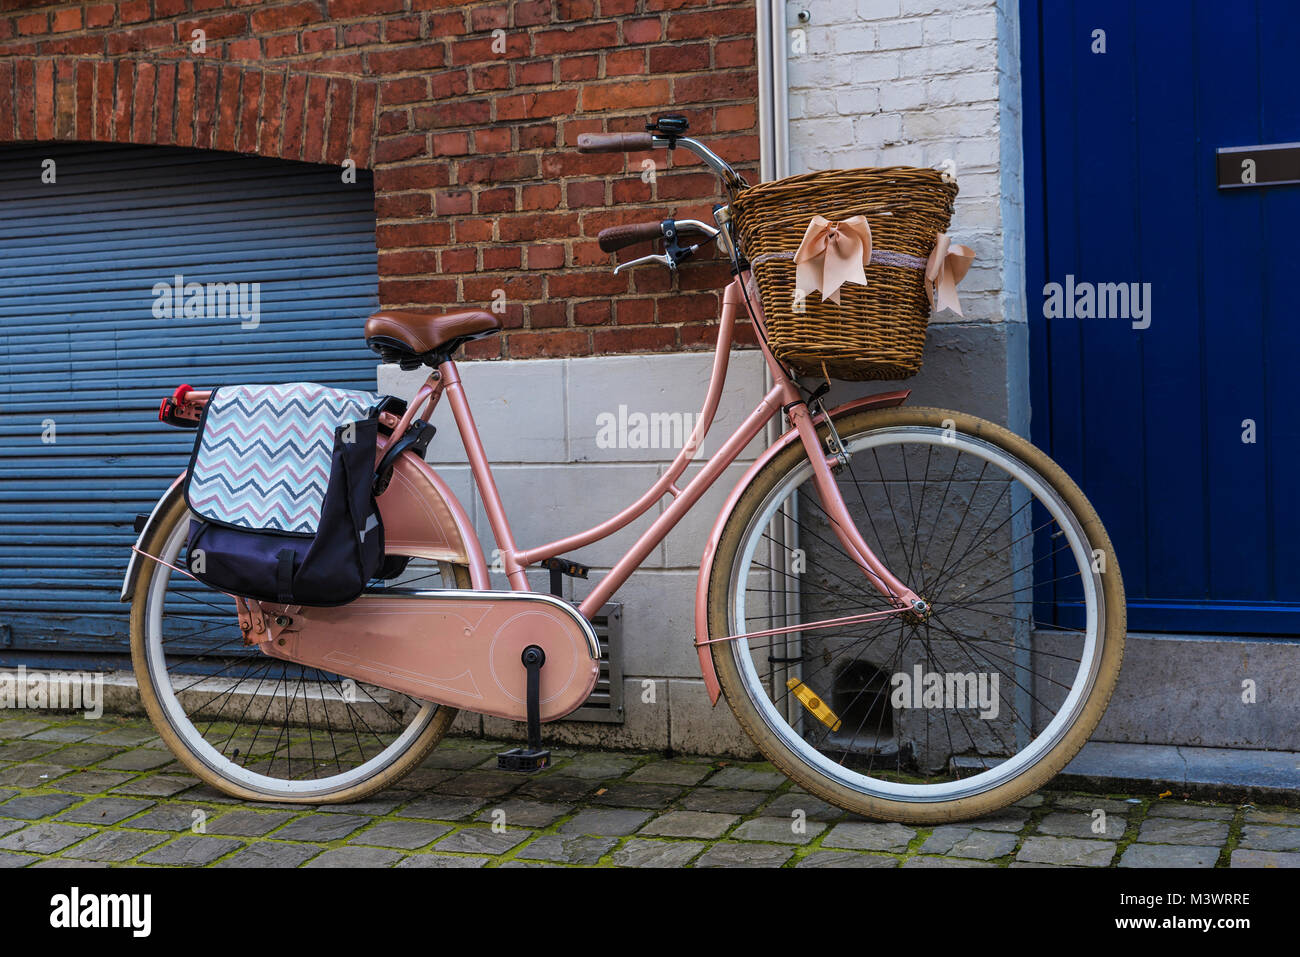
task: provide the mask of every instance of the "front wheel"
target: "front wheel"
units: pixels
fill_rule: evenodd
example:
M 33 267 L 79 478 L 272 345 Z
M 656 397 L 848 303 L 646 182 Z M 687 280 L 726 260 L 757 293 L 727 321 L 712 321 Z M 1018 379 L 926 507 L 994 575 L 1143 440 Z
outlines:
M 809 791 L 842 808 L 869 817 L 911 823 L 937 823 L 980 816 L 1028 795 L 1051 779 L 1082 747 L 1102 716 L 1119 676 L 1125 631 L 1125 601 L 1118 563 L 1096 512 L 1070 478 L 1038 448 L 1002 427 L 970 415 L 935 409 L 899 408 L 846 413 L 834 421 L 850 460 L 835 480 L 862 537 L 884 564 L 926 602 L 924 613 L 896 613 L 842 548 L 812 479 L 812 467 L 800 442 L 786 448 L 757 473 L 724 526 L 708 581 L 709 640 L 720 684 L 738 721 L 770 761 Z

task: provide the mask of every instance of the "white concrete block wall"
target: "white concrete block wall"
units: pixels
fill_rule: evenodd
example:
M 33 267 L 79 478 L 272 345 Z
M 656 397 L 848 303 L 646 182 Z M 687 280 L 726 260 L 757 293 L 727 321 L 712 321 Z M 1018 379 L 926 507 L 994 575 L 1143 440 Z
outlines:
M 1018 14 L 1015 0 L 793 0 L 788 5 L 790 174 L 823 169 L 891 165 L 938 166 L 950 159 L 956 165 L 959 191 L 951 234 L 976 251 L 976 262 L 960 289 L 965 321 L 1023 321 L 1023 272 L 1022 191 L 1020 176 Z M 812 21 L 804 28 L 797 25 L 796 14 L 807 9 Z M 937 322 L 963 321 L 947 312 Z
M 711 352 L 465 363 L 458 368 L 518 545 L 537 546 L 589 528 L 621 511 L 657 480 L 675 457 L 676 448 L 604 448 L 596 441 L 600 415 L 627 412 L 697 415 L 705 397 L 713 359 Z M 695 585 L 705 541 L 727 495 L 765 445 L 761 435 L 688 513 L 612 600 L 623 604 L 624 661 L 626 722 L 622 727 L 581 722 L 547 726 L 549 740 L 610 746 L 673 748 L 678 751 L 751 755 L 754 751 L 724 702 L 712 709 L 705 694 L 693 642 Z M 481 498 L 470 477 L 456 425 L 444 400 L 432 420 L 439 431 L 427 455 L 470 514 L 486 556 L 497 546 Z M 733 353 L 725 392 L 698 461 L 706 460 L 756 406 L 766 391 L 764 366 L 758 352 Z M 565 554 L 593 567 L 590 580 L 565 579 L 566 598 L 581 600 L 671 501 L 667 496 L 644 516 L 605 540 Z M 379 391 L 411 399 L 427 374 L 386 365 L 379 368 Z M 523 732 L 507 721 L 461 718 L 459 729 L 507 736 Z M 549 590 L 549 571 L 530 572 L 530 582 L 537 591 Z M 653 702 L 642 702 L 643 680 L 657 681 Z M 496 575 L 494 586 L 509 588 L 504 575 Z M 680 485 L 699 471 L 693 463 Z

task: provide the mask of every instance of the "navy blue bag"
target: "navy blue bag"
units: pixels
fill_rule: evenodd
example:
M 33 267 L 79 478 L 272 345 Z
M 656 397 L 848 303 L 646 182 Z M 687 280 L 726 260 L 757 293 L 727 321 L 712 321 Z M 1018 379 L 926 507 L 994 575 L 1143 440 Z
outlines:
M 185 485 L 186 502 L 193 514 L 186 560 L 191 574 L 208 585 L 234 595 L 292 605 L 325 606 L 345 604 L 357 598 L 379 570 L 384 556 L 383 528 L 374 494 L 379 398 L 373 394 L 303 383 L 277 386 L 249 385 L 215 389 L 204 413 Z

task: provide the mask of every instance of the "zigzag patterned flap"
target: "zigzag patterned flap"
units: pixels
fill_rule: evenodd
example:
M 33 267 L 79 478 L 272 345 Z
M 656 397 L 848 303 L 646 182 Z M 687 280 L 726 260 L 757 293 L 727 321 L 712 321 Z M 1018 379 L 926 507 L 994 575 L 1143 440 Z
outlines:
M 368 418 L 379 403 L 379 396 L 363 391 L 331 389 L 311 382 L 280 385 L 246 385 L 216 388 L 207 406 L 186 485 L 186 498 L 191 510 L 202 517 L 226 526 L 308 535 L 316 534 L 329 480 L 337 427 Z

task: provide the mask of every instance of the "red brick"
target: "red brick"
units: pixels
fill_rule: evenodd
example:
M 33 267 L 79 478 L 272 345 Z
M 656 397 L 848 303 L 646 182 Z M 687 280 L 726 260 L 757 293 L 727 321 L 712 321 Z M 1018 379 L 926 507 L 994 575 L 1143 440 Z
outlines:
M 606 205 L 605 194 L 605 182 L 600 180 L 585 182 L 569 183 L 566 188 L 567 205 L 571 208 L 592 207 L 602 207 Z
M 533 0 L 529 2 L 517 2 L 514 7 L 515 26 L 520 27 L 535 26 L 551 22 L 551 0 Z
M 76 99 L 75 138 L 84 141 L 90 141 L 95 138 L 94 127 L 95 65 L 92 61 L 79 61 L 76 66 Z M 11 103 L 6 107 L 10 89 L 11 72 L 0 72 L 0 131 L 7 133 L 12 125 Z
M 471 81 L 476 92 L 507 89 L 512 85 L 510 67 L 504 64 L 494 64 L 489 66 L 472 68 L 470 70 Z
M 470 151 L 470 134 L 466 132 L 453 132 L 449 133 L 437 133 L 433 135 L 433 152 L 435 156 L 452 156 L 467 155 Z
M 469 11 L 470 17 L 470 29 L 476 32 L 488 31 L 509 26 L 509 15 L 507 7 L 503 4 L 495 5 L 480 4 L 471 7 Z
M 384 41 L 391 44 L 419 40 L 422 36 L 422 25 L 419 16 L 412 16 L 403 18 L 387 20 L 383 22 L 384 34 Z
M 485 245 L 482 250 L 483 269 L 488 270 L 517 269 L 521 267 L 522 261 L 522 250 L 517 246 Z
M 381 279 L 379 285 L 380 301 L 388 307 L 410 305 L 417 306 L 441 306 L 447 303 L 456 301 L 456 279 L 420 280 L 389 280 Z
M 255 38 L 248 38 L 225 43 L 223 57 L 229 62 L 255 62 L 262 59 L 262 40 Z
M 56 10 L 52 16 L 52 32 L 63 32 L 80 29 L 82 25 L 82 11 L 79 7 L 70 9 Z
M 718 42 L 714 47 L 714 67 L 721 68 L 751 66 L 755 64 L 756 50 L 755 41 L 751 38 Z
M 119 4 L 119 20 L 123 24 L 142 22 L 148 20 L 151 14 L 149 0 L 127 0 Z
M 522 150 L 538 148 L 547 148 L 554 147 L 556 142 L 556 129 L 553 123 L 536 124 L 538 125 L 516 127 L 518 138 L 518 148 Z
M 560 21 L 577 20 L 591 20 L 595 14 L 595 5 L 594 0 L 554 0 L 554 11 L 555 19 Z
M 15 67 L 14 102 L 14 111 L 16 135 L 19 140 L 35 140 L 35 69 L 34 62 L 28 58 L 16 62 Z M 109 70 L 109 90 L 108 101 L 112 103 L 112 64 L 105 64 Z M 108 139 L 107 133 L 103 138 Z
M 603 17 L 624 16 L 637 10 L 638 0 L 600 0 L 598 9 L 599 15 Z
M 437 253 L 433 250 L 408 250 L 395 252 L 381 251 L 378 256 L 378 271 L 381 276 L 421 275 L 437 272 Z
M 192 37 L 194 29 L 202 29 L 205 33 L 206 41 L 210 46 L 214 40 L 230 38 L 244 34 L 248 31 L 248 18 L 245 14 L 232 13 L 217 16 L 179 21 L 176 27 L 177 34 L 188 42 Z
M 76 34 L 56 40 L 44 41 L 40 44 L 40 51 L 45 55 L 74 56 L 102 55 L 106 48 L 106 38 L 99 34 Z
M 33 14 L 26 16 L 19 17 L 16 22 L 17 33 L 22 36 L 42 35 L 48 33 L 48 19 L 46 14 Z
M 385 105 L 402 104 L 424 100 L 428 98 L 428 80 L 424 77 L 410 77 L 400 79 L 381 81 L 380 94 L 380 100 Z
M 508 152 L 511 148 L 511 130 L 507 127 L 498 127 L 474 132 L 474 147 L 476 152 L 485 153 Z
M 328 14 L 333 19 L 344 19 L 375 16 L 390 13 L 402 12 L 404 7 L 404 0 L 329 0 L 328 7 Z
M 119 63 L 117 78 L 117 85 L 114 98 L 115 106 L 113 120 L 113 139 L 118 142 L 129 142 L 131 129 L 132 108 L 135 78 L 135 63 L 128 61 Z
M 426 44 L 392 50 L 384 50 L 372 51 L 366 55 L 369 73 L 380 76 L 404 72 L 424 71 L 441 67 L 445 65 L 444 51 L 441 45 Z
M 236 142 L 236 147 L 240 152 L 247 153 L 255 152 L 257 148 L 258 119 L 261 103 L 262 73 L 252 69 L 244 74 L 240 101 L 241 105 Z
M 712 101 L 754 98 L 757 94 L 757 73 L 752 71 L 720 72 L 715 70 L 704 74 L 676 78 L 673 82 L 673 102 L 678 103 L 696 103 Z
M 477 212 L 481 214 L 508 212 L 516 212 L 516 195 L 515 188 L 503 188 L 485 189 L 479 193 L 477 199 Z M 464 241 L 465 237 L 462 230 L 459 238 Z
M 432 39 L 441 39 L 464 35 L 467 31 L 464 12 L 441 14 L 429 14 L 428 19 L 428 36 Z
M 306 77 L 297 73 L 290 73 L 287 79 L 284 92 L 284 111 L 282 123 L 282 145 L 279 155 L 285 158 L 297 159 L 301 157 L 304 132 L 304 114 L 307 83 Z
M 565 330 L 545 332 L 517 332 L 509 336 L 506 344 L 508 353 L 511 358 L 524 358 L 571 355 L 586 352 L 589 345 L 589 338 L 586 330 Z
M 437 192 L 434 202 L 434 213 L 439 216 L 451 216 L 471 213 L 473 208 L 473 196 L 470 190 L 445 190 Z
M 597 23 L 570 29 L 545 31 L 534 34 L 532 49 L 533 55 L 543 55 L 579 51 L 583 52 L 607 49 L 617 46 L 618 36 L 617 24 L 611 23 Z
M 431 97 L 436 100 L 440 100 L 465 94 L 469 88 L 468 72 L 464 70 L 457 70 L 434 74 L 430 78 L 430 85 Z
M 175 63 L 162 62 L 157 65 L 157 95 L 155 129 L 156 142 L 160 144 L 170 144 L 174 142 L 175 133 L 173 116 L 175 103 L 177 68 Z
M 375 196 L 375 214 L 377 219 L 413 219 L 428 216 L 432 211 L 432 205 L 429 194 L 421 192 L 404 192 L 400 193 L 383 193 Z
M 501 241 L 508 242 L 529 241 L 543 239 L 566 239 L 578 234 L 578 218 L 576 214 L 553 212 L 544 214 L 529 214 L 506 217 L 501 221 L 499 235 Z
M 293 56 L 298 53 L 299 38 L 297 34 L 286 34 L 278 36 L 268 37 L 263 40 L 264 56 L 269 59 L 275 59 Z
M 484 37 L 480 36 L 458 39 L 451 43 L 451 55 L 450 62 L 455 65 L 480 65 L 491 62 L 522 58 L 529 54 L 529 35 L 516 31 L 505 35 L 504 51 L 500 47 L 499 39 L 491 36 Z
M 533 119 L 567 115 L 573 112 L 577 105 L 578 91 L 569 89 L 533 92 L 500 97 L 495 101 L 496 109 L 496 120 L 501 121 L 524 119 Z
M 89 6 L 85 7 L 85 25 L 87 29 L 97 28 L 112 25 L 117 8 L 112 3 Z
M 646 52 L 642 50 L 621 50 L 605 54 L 605 76 L 610 77 L 642 74 L 646 73 Z M 707 65 L 707 48 L 705 48 L 705 62 Z M 657 72 L 670 72 L 668 71 L 653 71 Z
M 753 6 L 748 6 L 697 12 L 678 13 L 668 18 L 667 29 L 667 39 L 672 40 L 703 38 L 715 38 L 740 35 L 753 36 L 755 28 Z
M 649 50 L 649 68 L 651 74 L 682 72 L 708 69 L 710 62 L 710 52 L 708 43 L 676 44 L 655 47 Z
M 540 246 L 528 246 L 528 269 L 558 269 L 564 266 L 564 246 L 559 243 L 547 243 Z
M 199 63 L 197 71 L 194 109 L 195 113 L 195 124 L 194 143 L 196 147 L 207 149 L 212 147 L 216 124 L 219 69 L 215 64 Z
M 372 117 L 376 116 L 376 104 L 378 96 L 378 85 L 373 82 L 362 82 L 357 85 L 356 100 L 353 113 L 352 136 L 349 150 L 349 154 L 360 167 L 368 167 L 372 166 L 373 122 Z
M 269 156 L 280 156 L 280 140 L 284 107 L 285 75 L 276 71 L 263 74 L 263 89 L 262 106 L 259 112 L 258 153 Z
M 573 315 L 575 325 L 602 325 L 608 323 L 611 317 L 611 304 L 609 300 L 593 300 L 595 301 L 580 302 L 573 304 Z
M 335 48 L 336 44 L 335 27 L 326 27 L 314 30 L 304 31 L 301 35 L 301 46 L 303 53 L 308 54 L 316 53 Z
M 667 351 L 675 349 L 677 345 L 677 334 L 675 329 L 660 327 L 630 327 L 628 328 L 604 329 L 594 330 L 592 334 L 593 342 L 593 349 L 596 354 L 613 354 L 622 352 Z
M 615 302 L 615 322 L 620 325 L 645 325 L 652 324 L 654 320 L 656 299 L 648 298 L 637 298 L 633 299 L 621 299 Z
M 343 40 L 345 46 L 356 46 L 380 42 L 382 34 L 382 24 L 379 20 L 346 25 L 343 29 Z
M 426 155 L 428 151 L 427 137 L 423 132 L 413 134 L 388 138 L 379 141 L 375 147 L 373 160 L 374 164 L 398 162 Z
M 713 128 L 715 132 L 746 131 L 755 129 L 757 121 L 757 110 L 755 104 L 741 104 L 722 107 L 718 107 L 715 113 L 715 122 Z
M 528 319 L 529 327 L 535 329 L 564 327 L 569 325 L 568 312 L 569 304 L 565 302 L 532 303 L 528 308 Z
M 391 249 L 406 247 L 423 247 L 444 245 L 451 240 L 451 226 L 445 222 L 416 223 L 380 225 L 376 229 L 377 244 L 382 248 Z M 382 170 L 376 173 L 377 185 L 381 179 Z
M 446 273 L 470 273 L 478 270 L 478 256 L 477 249 L 471 247 L 444 248 L 439 253 L 441 272 Z
M 384 113 L 380 113 L 380 137 L 389 137 L 396 133 L 406 133 L 411 127 L 411 115 L 403 109 L 392 109 Z
M 656 78 L 639 81 L 625 81 L 586 86 L 582 92 L 582 108 L 587 111 L 649 107 L 664 107 L 669 105 L 669 83 L 666 79 Z
M 416 124 L 422 128 L 442 128 L 462 126 L 481 126 L 491 122 L 491 100 L 476 100 L 454 99 L 431 106 L 418 108 L 415 112 Z
M 657 18 L 627 21 L 622 24 L 624 42 L 630 44 L 655 43 L 660 39 L 662 30 L 660 22 Z
M 259 34 L 268 33 L 302 27 L 307 24 L 317 22 L 321 19 L 319 5 L 315 3 L 302 2 L 255 12 L 251 16 L 252 32 Z
M 241 72 L 236 66 L 224 65 L 221 70 L 218 91 L 217 123 L 213 148 L 231 152 L 235 151 L 238 120 L 241 101 L 240 90 Z
M 494 220 L 480 216 L 459 219 L 455 223 L 453 242 L 484 244 L 494 241 Z M 513 190 L 502 190 L 501 192 L 513 193 Z M 480 201 L 484 194 L 479 194 Z
M 154 19 L 162 19 L 180 15 L 188 12 L 189 0 L 154 0 Z
M 13 136 L 14 123 L 13 80 L 14 66 L 12 61 L 0 60 L 0 140 L 8 140 Z M 90 69 L 93 77 L 93 65 L 86 64 Z M 89 135 L 81 138 L 90 139 Z
M 525 154 L 476 158 L 460 161 L 458 168 L 458 182 L 462 185 L 477 183 L 490 183 L 495 184 L 535 178 L 538 172 L 538 164 L 536 156 Z
M 508 302 L 517 302 L 542 298 L 544 291 L 542 277 L 533 275 L 508 275 L 499 274 L 486 276 L 482 275 L 463 279 L 464 301 L 468 303 L 489 302 L 494 298 L 495 290 L 504 288 Z
M 325 161 L 332 164 L 341 164 L 346 157 L 349 140 L 353 97 L 353 82 L 340 78 L 330 78 L 327 111 L 329 119 L 324 157 Z
M 164 48 L 174 46 L 174 27 L 170 24 L 158 25 L 117 32 L 109 35 L 107 43 L 107 52 L 111 55 Z
M 156 68 L 151 62 L 140 62 L 137 66 L 133 100 L 133 118 L 131 130 L 131 141 L 140 144 L 148 144 L 154 141 L 153 112 L 156 102 Z
M 558 208 L 561 202 L 562 194 L 560 186 L 553 183 L 544 183 L 524 186 L 521 192 L 521 209 L 528 210 L 545 210 Z
M 423 189 L 433 189 L 447 184 L 448 178 L 445 164 L 421 164 L 399 167 L 386 167 L 376 175 L 376 190 L 381 192 Z
M 95 64 L 94 126 L 94 140 L 105 141 L 110 140 L 112 133 L 112 119 L 115 83 L 115 64 L 109 61 L 100 61 Z M 19 90 L 22 91 L 21 74 Z M 18 136 L 22 137 L 21 128 Z
M 559 73 L 561 82 L 569 82 L 595 79 L 599 74 L 599 67 L 600 57 L 595 55 L 587 56 L 572 56 L 563 58 L 559 62 Z

